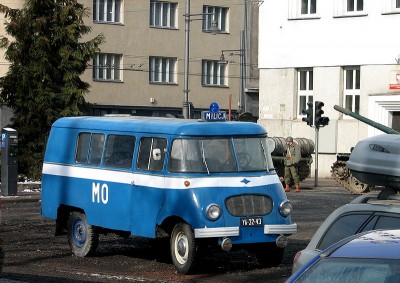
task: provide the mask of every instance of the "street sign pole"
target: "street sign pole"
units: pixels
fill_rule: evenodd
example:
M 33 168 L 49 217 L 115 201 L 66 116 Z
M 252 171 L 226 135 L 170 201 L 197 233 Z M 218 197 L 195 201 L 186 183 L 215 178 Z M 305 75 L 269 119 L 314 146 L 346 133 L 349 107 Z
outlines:
M 318 187 L 318 153 L 319 135 L 319 127 L 317 126 L 315 126 L 315 174 L 314 187 Z

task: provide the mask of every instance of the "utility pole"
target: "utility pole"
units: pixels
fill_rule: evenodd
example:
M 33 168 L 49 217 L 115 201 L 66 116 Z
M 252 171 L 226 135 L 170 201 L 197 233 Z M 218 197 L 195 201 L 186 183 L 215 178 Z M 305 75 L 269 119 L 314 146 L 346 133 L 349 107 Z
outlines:
M 189 72 L 189 43 L 190 37 L 189 39 L 190 33 L 190 0 L 186 0 L 185 13 L 185 44 L 184 65 L 184 84 L 183 95 L 184 93 L 183 103 L 182 114 L 184 119 L 188 119 L 189 117 L 189 98 L 188 100 L 189 94 L 189 80 L 188 76 Z

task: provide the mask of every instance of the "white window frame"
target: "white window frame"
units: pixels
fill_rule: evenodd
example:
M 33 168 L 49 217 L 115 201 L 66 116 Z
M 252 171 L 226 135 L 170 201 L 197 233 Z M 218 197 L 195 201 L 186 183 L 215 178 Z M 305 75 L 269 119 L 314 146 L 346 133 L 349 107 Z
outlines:
M 217 21 L 217 26 L 221 33 L 222 32 L 230 32 L 228 31 L 229 21 L 228 22 L 229 9 L 226 7 L 221 7 L 204 5 L 203 8 L 203 14 L 202 28 L 203 32 L 210 32 L 211 27 L 213 21 Z
M 93 0 L 93 22 L 98 23 L 117 23 L 119 24 L 123 22 L 123 0 Z
M 303 68 L 297 70 L 297 85 L 298 101 L 297 114 L 298 118 L 304 117 L 304 114 L 302 114 L 302 111 L 308 109 L 307 105 L 308 101 L 313 103 L 313 96 L 314 98 L 313 89 L 313 77 L 314 77 L 312 68 Z M 302 88 L 302 83 L 304 80 L 304 88 Z M 303 101 L 305 103 L 300 103 Z
M 365 10 L 365 1 L 363 0 L 335 0 L 334 18 L 335 17 L 347 17 L 362 16 L 366 16 L 368 15 L 366 11 Z M 352 1 L 354 4 L 354 10 L 352 11 L 348 11 L 347 9 L 349 1 Z M 358 1 L 362 1 L 362 10 L 358 10 L 359 8 L 360 3 L 358 3 Z
M 177 58 L 160 57 L 153 56 L 149 58 L 149 67 L 150 65 L 149 74 L 149 82 L 152 83 L 175 84 L 176 84 L 176 74 Z
M 152 0 L 150 3 L 150 27 L 161 28 L 168 28 L 177 29 L 177 11 L 178 3 L 172 2 L 160 1 L 156 1 Z
M 387 14 L 400 13 L 400 0 L 382 0 L 382 12 L 383 14 Z
M 227 73 L 227 64 L 220 64 L 218 60 L 202 60 L 202 85 L 205 86 L 224 86 L 224 87 L 228 86 Z
M 343 67 L 343 107 L 349 110 L 358 114 L 360 110 L 360 99 L 361 77 L 361 72 L 359 66 L 353 66 L 349 67 Z M 347 100 L 348 98 L 351 99 L 351 104 L 350 106 Z M 350 76 L 352 81 L 348 83 L 348 76 Z M 345 115 L 343 116 L 346 118 L 349 116 Z
M 293 0 L 289 0 L 289 5 L 288 18 L 291 19 L 304 19 L 321 18 L 318 14 L 318 0 Z M 307 1 L 307 6 L 308 8 L 306 13 L 302 13 L 304 1 Z M 310 10 L 313 5 L 310 4 L 315 1 L 315 12 Z
M 93 61 L 93 81 L 111 81 L 122 82 L 122 54 L 102 53 L 97 53 Z

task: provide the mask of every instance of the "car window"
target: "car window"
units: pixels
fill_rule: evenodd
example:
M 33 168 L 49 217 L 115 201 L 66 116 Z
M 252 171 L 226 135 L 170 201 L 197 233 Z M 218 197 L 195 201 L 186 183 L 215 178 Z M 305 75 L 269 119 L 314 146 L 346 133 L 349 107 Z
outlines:
M 331 245 L 349 236 L 356 234 L 373 212 L 367 213 L 347 214 L 340 217 L 335 220 L 332 224 L 326 231 L 316 248 L 320 250 L 324 250 Z
M 163 167 L 165 156 L 167 141 L 166 139 L 153 137 L 146 137 L 141 139 L 139 147 L 139 153 L 137 163 L 137 168 L 141 170 L 156 171 L 162 171 Z
M 104 145 L 105 135 L 100 133 L 80 133 L 78 138 L 76 151 L 75 156 L 75 162 L 79 163 L 87 164 L 99 166 L 101 161 Z
M 107 139 L 106 145 L 105 158 L 104 165 L 107 166 L 114 167 L 127 168 L 131 167 L 133 155 L 135 144 L 135 137 L 127 135 L 109 135 Z
M 376 216 L 377 220 L 375 226 L 367 230 L 380 229 L 399 229 L 400 227 L 400 219 L 399 217 L 385 216 Z

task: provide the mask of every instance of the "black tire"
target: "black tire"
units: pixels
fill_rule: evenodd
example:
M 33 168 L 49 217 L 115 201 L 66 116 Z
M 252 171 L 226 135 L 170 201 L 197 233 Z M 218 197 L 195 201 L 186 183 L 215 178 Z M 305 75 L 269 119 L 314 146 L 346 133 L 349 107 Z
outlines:
M 86 217 L 84 213 L 74 211 L 70 213 L 68 221 L 68 239 L 69 245 L 73 254 L 79 257 L 83 257 L 88 256 L 94 253 L 97 248 L 99 240 L 98 233 L 96 233 L 94 226 L 87 224 Z
M 176 268 L 178 273 L 183 274 L 189 274 L 193 272 L 195 268 L 198 248 L 191 226 L 185 223 L 179 223 L 175 225 L 172 233 L 170 241 L 171 258 Z
M 282 261 L 284 252 L 284 248 L 280 248 L 278 247 L 274 244 L 263 244 L 261 245 L 257 245 L 253 250 L 259 264 L 263 267 L 275 267 L 280 265 Z

